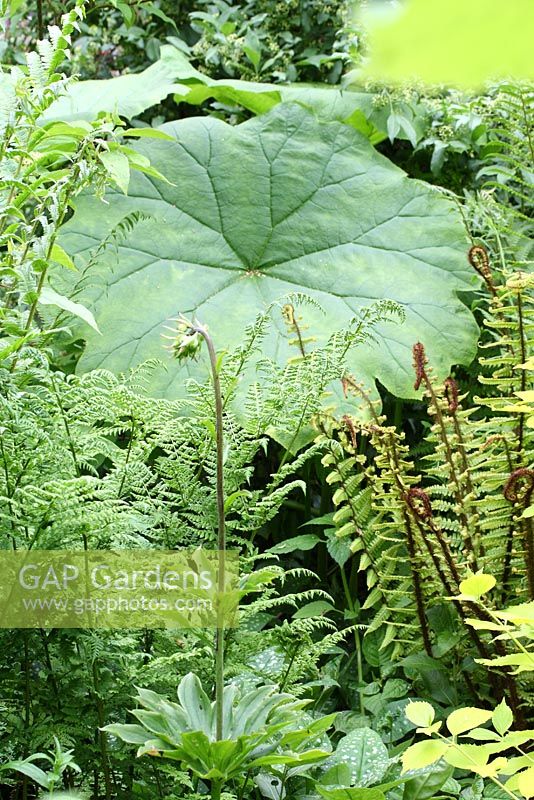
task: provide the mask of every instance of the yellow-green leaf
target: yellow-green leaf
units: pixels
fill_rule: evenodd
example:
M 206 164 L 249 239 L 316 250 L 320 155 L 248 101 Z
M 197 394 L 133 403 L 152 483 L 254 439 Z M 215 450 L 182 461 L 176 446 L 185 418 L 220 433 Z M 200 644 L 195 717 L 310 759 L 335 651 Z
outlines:
M 167 140 L 168 141 L 173 141 L 173 137 L 163 131 L 151 127 L 147 128 L 133 128 L 122 131 L 122 137 L 150 138 Z
M 527 391 L 521 391 L 515 392 L 516 396 L 527 402 L 534 402 L 534 390 L 529 390 Z
M 511 710 L 504 699 L 503 699 L 493 712 L 492 717 L 492 722 L 493 726 L 498 733 L 502 735 L 511 727 L 513 720 L 513 714 Z
M 447 719 L 447 727 L 452 735 L 457 735 L 477 727 L 492 718 L 492 712 L 487 710 L 473 707 L 467 707 L 458 709 L 450 714 Z
M 476 659 L 477 663 L 483 664 L 491 667 L 508 666 L 517 667 L 511 674 L 516 675 L 525 672 L 534 671 L 534 654 L 528 653 L 514 653 L 503 656 L 499 656 L 492 659 Z
M 423 768 L 439 760 L 446 752 L 449 746 L 448 743 L 440 740 L 428 739 L 411 746 L 402 754 L 402 773 L 410 770 Z
M 506 772 L 508 760 L 504 757 L 498 757 L 488 764 L 487 765 L 474 768 L 475 771 L 482 777 L 496 777 L 500 773 Z
M 51 249 L 50 258 L 53 261 L 73 271 L 77 271 L 75 266 L 71 258 L 59 244 L 55 243 Z
M 475 599 L 479 599 L 483 595 L 490 591 L 496 584 L 496 580 L 494 576 L 481 573 L 477 573 L 472 575 L 460 583 L 460 590 L 463 596 Z
M 410 702 L 405 709 L 405 713 L 410 722 L 419 727 L 428 727 L 432 725 L 435 715 L 435 710 L 430 703 L 422 701 L 418 701 L 414 702 Z
M 44 286 L 39 296 L 39 302 L 43 305 L 53 305 L 84 321 L 88 325 L 98 333 L 100 333 L 98 326 L 92 312 L 83 305 L 75 302 L 57 292 L 49 286 Z
M 444 757 L 447 763 L 459 769 L 463 769 L 477 772 L 486 766 L 490 753 L 486 746 L 470 745 L 463 745 L 451 746 L 444 755 Z
M 525 798 L 529 798 L 534 797 L 534 767 L 532 767 L 519 774 L 518 779 L 518 788 L 521 793 Z
M 112 179 L 123 193 L 127 195 L 130 178 L 130 164 L 126 155 L 117 150 L 103 152 L 99 155 L 100 159 Z
M 498 610 L 494 612 L 496 616 L 507 621 L 509 621 L 517 625 L 522 624 L 534 624 L 534 601 L 531 602 L 519 604 L 515 606 L 511 606 L 503 610 Z

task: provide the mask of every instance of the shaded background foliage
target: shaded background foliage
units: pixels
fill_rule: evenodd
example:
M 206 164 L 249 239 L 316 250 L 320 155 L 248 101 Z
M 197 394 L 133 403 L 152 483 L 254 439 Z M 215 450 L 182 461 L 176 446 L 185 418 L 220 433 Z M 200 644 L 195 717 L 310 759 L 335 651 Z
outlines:
M 421 524 L 418 556 L 410 563 L 425 576 L 429 649 L 418 626 L 406 544 L 406 500 L 388 460 L 392 452 L 402 453 L 404 490 L 419 484 L 431 496 L 436 521 L 463 569 L 472 555 L 454 509 L 454 457 L 442 459 L 444 443 L 428 394 L 425 400 L 402 400 L 378 385 L 383 413 L 373 429 L 356 418 L 322 418 L 318 427 L 326 450 L 304 449 L 293 463 L 291 424 L 301 418 L 304 401 L 316 402 L 325 353 L 306 363 L 298 341 L 314 334 L 311 307 L 298 304 L 275 321 L 293 341 L 294 362 L 284 371 L 272 364 L 265 368 L 261 389 L 248 406 L 280 429 L 275 439 L 264 436 L 259 422 L 245 430 L 228 414 L 231 486 L 247 493 L 237 498 L 230 519 L 233 535 L 244 551 L 244 570 L 254 570 L 256 551 L 281 559 L 259 596 L 247 602 L 246 635 L 229 641 L 226 671 L 238 685 L 264 681 L 311 700 L 311 715 L 338 711 L 332 731 L 331 784 L 295 774 L 294 796 L 318 797 L 316 785 L 366 786 L 399 776 L 398 757 L 415 729 L 403 713 L 409 697 L 429 698 L 441 717 L 455 706 L 490 702 L 496 693 L 507 692 L 518 721 L 528 707 L 533 687 L 522 677 L 511 690 L 476 665 L 460 612 L 441 598 L 447 590 L 421 558 L 430 531 Z M 443 383 L 433 385 L 446 422 L 445 441 L 454 440 L 458 423 L 469 440 L 473 460 L 462 478 L 461 504 L 471 527 L 478 513 L 497 546 L 481 556 L 477 540 L 474 554 L 499 575 L 501 602 L 526 598 L 525 560 L 519 543 L 513 551 L 514 575 L 506 574 L 506 541 L 522 541 L 527 524 L 520 518 L 526 494 L 510 502 L 501 492 L 512 467 L 532 465 L 532 445 L 509 416 L 504 423 L 501 399 L 526 386 L 513 369 L 527 355 L 532 319 L 518 315 L 520 293 L 506 285 L 511 271 L 531 269 L 532 145 L 530 89 L 502 83 L 477 96 L 411 87 L 393 89 L 368 83 L 368 116 L 349 122 L 409 175 L 455 192 L 461 197 L 471 244 L 483 243 L 490 254 L 491 272 L 474 262 L 486 285 L 461 295 L 482 328 L 480 356 L 473 365 L 452 369 L 466 412 L 453 408 Z M 214 454 L 209 428 L 182 421 L 182 409 L 146 396 L 142 372 L 122 381 L 108 373 L 71 377 L 85 343 L 45 335 L 46 356 L 25 352 L 20 371 L 2 370 L 3 486 L 2 547 L 12 545 L 17 531 L 36 530 L 52 546 L 89 537 L 92 546 L 164 546 L 214 541 Z M 53 733 L 63 749 L 72 749 L 83 776 L 66 766 L 58 785 L 82 788 L 90 797 L 201 797 L 211 790 L 177 765 L 159 760 L 135 761 L 132 749 L 98 730 L 108 722 L 125 722 L 135 684 L 173 697 L 180 678 L 194 670 L 208 688 L 213 682 L 213 641 L 210 633 L 57 631 L 2 631 L 0 738 L 3 762 L 53 748 Z M 358 76 L 350 69 L 366 51 L 363 33 L 346 3 L 252 0 L 242 3 L 113 2 L 90 5 L 67 68 L 86 80 L 140 72 L 157 62 L 168 41 L 209 80 L 242 79 L 261 83 L 323 82 L 346 91 Z M 47 24 L 57 21 L 65 6 L 45 0 L 37 5 L 13 0 L 1 60 L 19 64 Z M 389 790 L 391 800 L 424 800 L 439 793 L 468 800 L 493 796 L 484 782 L 441 766 Z M 131 123 L 138 126 L 210 113 L 234 125 L 254 114 L 237 96 L 208 98 L 198 107 L 169 98 L 143 111 Z M 32 797 L 31 781 L 10 774 L 3 789 L 6 796 Z M 280 786 L 264 773 L 249 796 L 283 797 Z M 210 393 L 198 388 L 193 392 L 199 419 L 212 421 Z M 272 500 L 261 501 L 272 475 L 281 471 L 287 484 Z M 357 753 L 363 768 L 356 774 L 337 774 L 337 765 Z M 58 318 L 41 308 L 37 320 L 45 332 Z M 112 248 L 144 221 L 129 218 Z M 351 405 L 362 404 L 350 382 L 344 386 Z M 532 288 L 527 282 L 520 292 L 530 310 Z M 404 634 L 396 624 L 405 614 L 412 633 Z M 372 742 L 375 754 L 363 757 L 362 740 Z M 477 511 L 466 482 L 477 484 Z M 501 432 L 515 454 L 510 466 Z M 415 525 L 421 509 L 407 508 Z M 474 399 L 482 394 L 490 410 Z

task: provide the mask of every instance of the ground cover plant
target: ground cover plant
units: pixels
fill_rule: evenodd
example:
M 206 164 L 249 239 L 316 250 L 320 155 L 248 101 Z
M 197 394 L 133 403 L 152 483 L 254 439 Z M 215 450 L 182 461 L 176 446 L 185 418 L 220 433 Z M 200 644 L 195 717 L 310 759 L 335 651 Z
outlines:
M 0 798 L 75 800 L 261 800 L 477 800 L 534 797 L 534 521 L 534 277 L 532 266 L 533 87 L 518 76 L 476 88 L 379 83 L 370 75 L 366 23 L 348 4 L 307 2 L 191 2 L 2 0 L 0 55 L 0 558 L 39 551 L 217 552 L 218 603 L 206 627 L 108 627 L 0 627 Z M 230 596 L 240 605 L 238 621 L 229 612 L 225 573 L 231 556 L 239 562 L 239 579 Z M 13 594 L 0 584 L 0 621 Z

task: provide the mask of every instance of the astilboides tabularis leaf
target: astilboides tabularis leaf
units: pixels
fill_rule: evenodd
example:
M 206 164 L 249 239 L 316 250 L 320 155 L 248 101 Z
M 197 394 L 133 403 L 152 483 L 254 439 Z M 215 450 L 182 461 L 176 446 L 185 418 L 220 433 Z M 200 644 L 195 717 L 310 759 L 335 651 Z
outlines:
M 477 281 L 467 262 L 465 233 L 455 205 L 432 186 L 410 178 L 371 146 L 356 130 L 336 122 L 320 122 L 299 104 L 281 104 L 266 114 L 234 127 L 212 117 L 194 117 L 161 126 L 174 140 L 144 140 L 134 145 L 169 182 L 139 173 L 132 174 L 128 197 L 111 190 L 103 201 L 88 194 L 76 200 L 76 212 L 63 230 L 62 243 L 82 270 L 101 242 L 132 212 L 141 212 L 142 220 L 118 241 L 118 248 L 104 248 L 97 281 L 84 280 L 86 288 L 74 296 L 93 311 L 102 335 L 85 327 L 86 347 L 78 368 L 83 371 L 102 366 L 120 372 L 153 357 L 166 359 L 166 367 L 152 373 L 151 391 L 168 397 L 180 395 L 186 374 L 207 375 L 206 361 L 178 365 L 163 351 L 165 328 L 180 312 L 208 324 L 219 348 L 231 348 L 240 342 L 245 325 L 272 302 L 299 291 L 314 298 L 326 313 L 307 305 L 302 312 L 312 347 L 324 343 L 330 334 L 375 301 L 385 298 L 397 301 L 407 314 L 404 323 L 380 322 L 374 330 L 374 340 L 352 351 L 348 366 L 358 379 L 374 389 L 377 380 L 400 397 L 413 397 L 412 344 L 421 341 L 436 372 L 444 376 L 453 363 L 469 364 L 475 352 L 477 325 L 458 293 L 472 290 Z M 280 314 L 276 318 L 264 346 L 265 353 L 283 362 L 296 353 Z

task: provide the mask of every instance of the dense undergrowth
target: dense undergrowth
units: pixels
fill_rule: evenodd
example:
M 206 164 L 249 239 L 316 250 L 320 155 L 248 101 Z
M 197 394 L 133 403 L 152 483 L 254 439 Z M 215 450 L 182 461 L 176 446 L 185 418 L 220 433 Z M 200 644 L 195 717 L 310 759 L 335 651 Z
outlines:
M 534 463 L 532 212 L 532 87 L 516 82 L 493 84 L 477 95 L 365 84 L 357 72 L 365 57 L 365 32 L 343 3 L 292 2 L 198 3 L 138 2 L 12 3 L 4 3 L 0 105 L 0 550 L 228 550 L 240 555 L 240 625 L 199 628 L 0 628 L 0 796 L 7 798 L 160 798 L 422 800 L 433 797 L 468 800 L 533 797 Z

